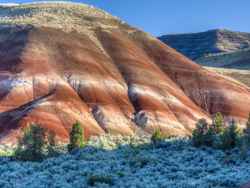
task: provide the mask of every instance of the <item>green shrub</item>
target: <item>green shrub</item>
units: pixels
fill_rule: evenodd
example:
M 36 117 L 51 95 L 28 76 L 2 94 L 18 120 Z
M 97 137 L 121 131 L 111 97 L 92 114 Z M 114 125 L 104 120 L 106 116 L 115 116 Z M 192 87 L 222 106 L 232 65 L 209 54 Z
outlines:
M 207 132 L 204 136 L 203 142 L 205 143 L 203 145 L 210 147 L 213 147 L 214 146 L 215 138 L 216 140 L 216 135 L 213 128 L 209 127 Z
M 237 127 L 237 125 L 235 121 L 233 119 L 229 126 L 225 128 L 221 136 L 221 143 L 220 148 L 224 150 L 227 150 L 232 149 L 237 146 L 237 145 L 239 142 L 240 137 L 240 133 Z
M 24 134 L 22 138 L 19 141 L 18 146 L 14 154 L 16 158 L 20 160 L 31 161 L 38 161 L 43 159 L 44 158 L 43 149 L 45 148 L 46 142 L 45 129 L 35 124 L 33 124 L 24 130 Z
M 121 171 L 120 171 L 116 173 L 119 177 L 124 177 L 126 175 Z
M 249 129 L 250 129 L 250 112 L 248 118 L 246 125 L 246 128 Z
M 84 142 L 83 135 L 83 130 L 80 123 L 78 122 L 76 122 L 73 126 L 71 131 L 70 134 L 70 142 L 68 146 L 68 151 L 70 152 L 75 149 L 83 148 L 85 144 Z
M 201 119 L 197 122 L 196 127 L 193 131 L 192 136 L 192 142 L 195 147 L 199 147 L 204 145 L 205 146 L 213 146 L 213 143 L 215 135 L 214 130 L 210 127 L 205 119 Z
M 240 139 L 240 155 L 242 159 L 246 159 L 247 158 L 247 154 L 250 147 L 250 115 L 249 113 L 248 121 L 246 123 L 246 127 L 243 131 L 243 134 Z
M 0 148 L 0 157 L 9 157 L 13 156 L 13 151 L 9 150 L 1 150 Z
M 88 177 L 87 182 L 88 186 L 96 186 L 96 184 L 100 183 L 102 184 L 106 184 L 112 186 L 110 185 L 114 185 L 114 181 L 111 176 L 103 175 L 92 175 Z
M 48 155 L 49 157 L 53 157 L 57 155 L 57 153 L 55 149 L 56 146 L 55 137 L 56 136 L 54 132 L 49 132 L 48 134 L 47 143 L 47 147 Z
M 215 133 L 217 134 L 221 134 L 223 132 L 225 125 L 223 116 L 219 111 L 217 114 L 216 112 L 214 119 L 213 117 L 213 122 L 212 127 Z
M 151 159 L 143 156 L 137 156 L 135 157 L 129 161 L 129 165 L 132 167 L 137 168 L 142 168 L 144 167 L 151 162 Z
M 152 135 L 151 138 L 151 142 L 154 144 L 156 144 L 164 140 L 165 138 L 165 137 L 162 133 L 160 129 L 156 129 Z
M 246 145 L 246 146 L 250 147 L 250 113 L 248 119 L 248 120 L 246 124 L 246 127 L 243 132 L 243 138 Z

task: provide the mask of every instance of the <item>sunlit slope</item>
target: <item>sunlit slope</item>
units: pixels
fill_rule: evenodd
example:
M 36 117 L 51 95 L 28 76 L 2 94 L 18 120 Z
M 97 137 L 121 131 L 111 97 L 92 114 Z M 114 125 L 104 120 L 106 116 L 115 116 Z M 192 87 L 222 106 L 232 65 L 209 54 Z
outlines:
M 14 140 L 22 128 L 33 122 L 38 123 L 54 132 L 63 140 L 67 140 L 72 124 L 78 120 L 84 128 L 86 136 L 108 133 L 127 135 L 150 133 L 160 128 L 166 135 L 188 135 L 194 127 L 196 121 L 201 118 L 210 119 L 210 115 L 220 111 L 228 118 L 234 118 L 243 123 L 250 112 L 250 95 L 249 90 L 246 86 L 215 73 L 204 69 L 151 36 L 128 25 L 118 19 L 100 10 L 85 5 L 73 4 L 51 3 L 47 4 L 36 4 L 6 7 L 2 7 L 0 13 L 0 111 L 0 133 L 2 141 L 8 142 Z

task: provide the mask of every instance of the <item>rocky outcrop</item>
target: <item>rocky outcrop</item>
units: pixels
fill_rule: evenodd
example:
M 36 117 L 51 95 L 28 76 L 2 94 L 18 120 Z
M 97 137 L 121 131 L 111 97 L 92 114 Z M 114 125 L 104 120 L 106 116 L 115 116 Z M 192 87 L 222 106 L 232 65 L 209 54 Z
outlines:
M 38 123 L 52 131 L 63 141 L 67 141 L 68 134 L 74 121 L 79 121 L 83 126 L 86 136 L 108 133 L 114 134 L 131 135 L 139 133 L 150 133 L 159 128 L 167 135 L 188 135 L 194 127 L 197 120 L 201 118 L 209 119 L 213 113 L 220 111 L 228 118 L 235 118 L 239 121 L 244 122 L 250 111 L 250 93 L 248 88 L 238 82 L 234 82 L 215 73 L 204 69 L 151 36 L 128 25 L 104 12 L 85 5 L 73 4 L 37 4 L 9 7 L 3 7 L 0 16 L 0 75 L 0 142 L 12 142 L 18 135 L 21 129 L 33 122 Z

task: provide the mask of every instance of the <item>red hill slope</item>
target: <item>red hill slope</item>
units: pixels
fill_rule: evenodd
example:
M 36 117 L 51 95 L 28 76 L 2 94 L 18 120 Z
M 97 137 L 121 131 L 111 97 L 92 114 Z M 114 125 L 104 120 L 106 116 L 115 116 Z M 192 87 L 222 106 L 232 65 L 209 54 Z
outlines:
M 117 19 L 102 11 L 84 5 L 72 4 L 55 4 L 39 4 L 8 7 L 2 7 L 0 15 L 0 61 L 0 128 L 1 142 L 13 141 L 20 132 L 21 128 L 33 122 L 39 123 L 43 126 L 55 132 L 61 140 L 66 140 L 72 124 L 76 121 L 80 121 L 84 128 L 86 136 L 107 133 L 115 134 L 132 135 L 139 132 L 151 132 L 159 127 L 165 133 L 171 135 L 188 135 L 199 118 L 209 118 L 211 114 L 221 111 L 229 118 L 233 117 L 243 122 L 250 111 L 250 93 L 248 88 L 242 84 L 204 69 L 149 35 L 129 26 Z

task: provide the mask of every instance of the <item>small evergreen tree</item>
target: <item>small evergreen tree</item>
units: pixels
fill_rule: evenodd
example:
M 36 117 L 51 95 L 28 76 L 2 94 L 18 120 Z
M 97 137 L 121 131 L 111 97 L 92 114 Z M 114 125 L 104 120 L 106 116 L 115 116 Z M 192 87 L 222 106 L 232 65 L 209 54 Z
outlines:
M 163 139 L 164 141 L 164 136 L 161 131 L 160 129 L 156 129 L 152 135 L 151 138 L 151 142 L 154 144 L 156 144 L 162 141 Z
M 44 156 L 43 154 L 43 150 L 46 144 L 45 138 L 45 129 L 36 124 L 32 124 L 32 125 L 24 130 L 24 134 L 22 138 L 19 141 L 18 146 L 15 152 L 16 159 L 28 161 L 27 160 L 33 161 L 37 161 L 42 160 Z
M 217 114 L 216 112 L 214 119 L 213 117 L 213 122 L 212 126 L 214 130 L 215 134 L 221 134 L 223 131 L 225 124 L 224 125 L 224 120 L 223 116 L 219 111 Z
M 199 147 L 203 145 L 206 145 L 207 142 L 211 142 L 208 140 L 211 140 L 209 135 L 211 134 L 212 136 L 212 131 L 213 130 L 209 129 L 209 126 L 206 120 L 207 119 L 201 119 L 196 123 L 196 127 L 193 131 L 192 136 L 192 140 L 193 144 L 195 147 Z
M 70 152 L 75 149 L 83 148 L 85 144 L 84 143 L 83 134 L 83 130 L 80 123 L 78 122 L 76 122 L 73 126 L 71 131 L 70 134 L 70 142 L 68 146 L 68 151 Z
M 246 127 L 243 132 L 244 138 L 243 138 L 245 143 L 249 148 L 250 146 L 250 114 L 249 112 L 248 122 L 247 120 Z
M 246 128 L 249 129 L 250 129 L 250 112 L 248 118 L 246 125 Z
M 221 136 L 221 149 L 226 150 L 231 149 L 235 147 L 236 147 L 237 144 L 239 140 L 239 130 L 238 130 L 236 122 L 233 120 L 232 120 L 229 126 L 225 128 Z
M 203 145 L 210 147 L 213 147 L 214 146 L 215 138 L 216 140 L 216 135 L 213 128 L 211 127 L 209 127 L 207 131 L 204 135 L 203 143 L 204 141 Z
M 49 132 L 47 140 L 48 144 L 47 145 L 48 154 L 51 158 L 52 157 L 56 155 L 55 145 L 56 146 L 55 136 L 56 136 L 54 132 Z

